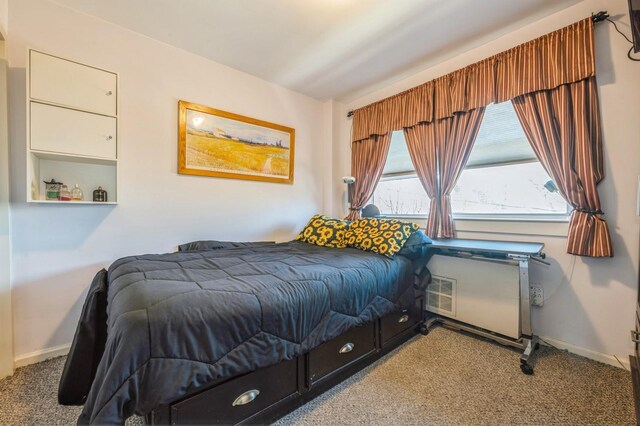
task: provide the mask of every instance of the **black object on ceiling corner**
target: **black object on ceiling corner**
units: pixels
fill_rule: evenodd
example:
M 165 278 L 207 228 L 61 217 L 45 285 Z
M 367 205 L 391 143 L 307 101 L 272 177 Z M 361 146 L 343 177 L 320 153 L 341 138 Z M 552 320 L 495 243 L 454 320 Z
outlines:
M 592 16 L 591 17 L 594 23 L 602 22 L 611 16 L 606 12 L 608 11 L 600 11 L 594 14 L 592 12 Z

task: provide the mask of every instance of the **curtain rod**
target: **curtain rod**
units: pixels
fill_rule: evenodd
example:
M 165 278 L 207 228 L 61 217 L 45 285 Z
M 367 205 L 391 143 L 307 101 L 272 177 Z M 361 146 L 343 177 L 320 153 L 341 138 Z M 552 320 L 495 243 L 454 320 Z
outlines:
M 600 11 L 594 14 L 592 12 L 591 18 L 594 23 L 598 23 L 603 21 L 607 19 L 610 15 L 605 11 Z M 354 114 L 354 112 L 350 110 L 347 114 L 347 118 L 351 118 Z

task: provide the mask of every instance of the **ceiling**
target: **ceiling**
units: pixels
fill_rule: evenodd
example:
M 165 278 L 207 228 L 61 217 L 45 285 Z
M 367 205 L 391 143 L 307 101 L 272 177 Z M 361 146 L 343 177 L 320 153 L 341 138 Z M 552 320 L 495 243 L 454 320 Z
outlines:
M 54 2 L 97 17 L 177 47 L 321 100 L 335 99 L 346 102 L 498 37 L 508 32 L 581 1 L 576 0 L 274 0 L 56 0 Z

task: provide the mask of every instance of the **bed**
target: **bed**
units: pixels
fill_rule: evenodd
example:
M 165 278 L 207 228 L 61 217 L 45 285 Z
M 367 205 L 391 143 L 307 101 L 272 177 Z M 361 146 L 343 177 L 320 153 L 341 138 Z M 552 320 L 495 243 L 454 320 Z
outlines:
M 286 243 L 216 243 L 187 245 L 178 253 L 126 257 L 114 262 L 108 270 L 99 271 L 90 287 L 73 343 L 60 383 L 59 402 L 63 404 L 84 404 L 79 424 L 122 424 L 131 414 L 146 415 L 149 423 L 233 423 L 274 419 L 301 404 L 339 378 L 365 365 L 413 335 L 421 317 L 419 286 L 429 280 L 424 256 L 397 256 L 393 259 L 351 248 L 337 249 L 293 241 Z M 229 395 L 234 397 L 228 407 L 239 407 L 229 412 L 215 405 Z M 247 382 L 249 376 L 263 383 L 262 393 Z

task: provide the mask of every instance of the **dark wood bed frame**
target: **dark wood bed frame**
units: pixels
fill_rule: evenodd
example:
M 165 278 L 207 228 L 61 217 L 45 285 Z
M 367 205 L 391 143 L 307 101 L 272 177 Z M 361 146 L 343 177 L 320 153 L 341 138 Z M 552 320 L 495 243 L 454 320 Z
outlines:
M 353 375 L 395 349 L 420 332 L 424 334 L 428 332 L 424 325 L 424 293 L 416 290 L 415 303 L 379 319 L 350 330 L 298 357 L 233 378 L 205 389 L 201 389 L 156 410 L 146 416 L 147 423 L 152 425 L 207 424 L 264 424 L 271 423 L 294 410 Z

